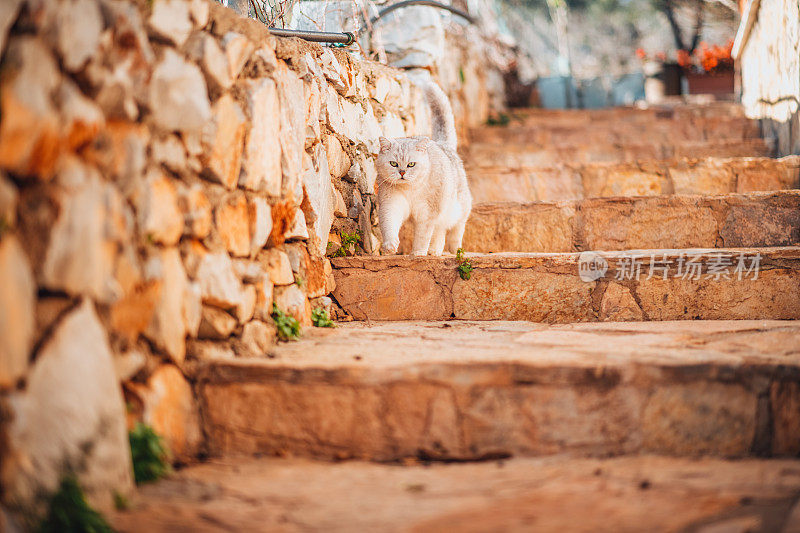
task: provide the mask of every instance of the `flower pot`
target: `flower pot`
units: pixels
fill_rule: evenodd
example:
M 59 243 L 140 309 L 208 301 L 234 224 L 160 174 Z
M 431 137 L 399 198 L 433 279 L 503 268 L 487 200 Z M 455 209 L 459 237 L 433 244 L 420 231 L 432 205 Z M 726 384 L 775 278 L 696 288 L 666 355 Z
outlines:
M 716 73 L 703 73 L 687 72 L 686 76 L 689 94 L 704 94 L 721 95 L 732 94 L 734 91 L 734 72 L 732 70 Z

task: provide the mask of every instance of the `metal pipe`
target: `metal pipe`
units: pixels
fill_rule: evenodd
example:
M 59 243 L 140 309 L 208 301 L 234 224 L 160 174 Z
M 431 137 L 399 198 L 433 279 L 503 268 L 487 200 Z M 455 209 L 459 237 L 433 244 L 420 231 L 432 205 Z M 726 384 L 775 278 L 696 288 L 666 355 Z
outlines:
M 303 30 L 290 30 L 270 27 L 269 30 L 271 34 L 281 37 L 297 37 L 309 41 L 327 43 L 338 43 L 347 46 L 353 44 L 357 38 L 353 33 L 347 32 L 338 33 L 332 32 L 307 31 Z
M 271 34 L 282 37 L 297 37 L 309 41 L 327 43 L 336 43 L 348 46 L 354 43 L 357 39 L 358 33 L 344 32 L 340 33 L 298 30 L 291 30 L 272 27 L 268 27 Z M 416 5 L 433 7 L 446 10 L 464 18 L 471 23 L 476 23 L 475 19 L 470 15 L 458 9 L 446 4 L 433 0 L 402 0 L 383 9 L 375 16 L 370 20 L 369 24 L 362 28 L 361 31 L 371 27 L 381 18 L 398 9 Z

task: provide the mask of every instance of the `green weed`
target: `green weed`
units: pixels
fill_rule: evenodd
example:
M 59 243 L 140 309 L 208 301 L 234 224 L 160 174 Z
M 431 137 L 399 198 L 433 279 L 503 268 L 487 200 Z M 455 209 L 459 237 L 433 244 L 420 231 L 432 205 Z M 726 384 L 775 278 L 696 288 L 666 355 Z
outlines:
M 459 263 L 457 269 L 461 278 L 464 280 L 468 280 L 471 278 L 471 274 L 473 270 L 470 260 L 464 257 L 464 252 L 462 248 L 458 248 L 456 255 L 456 259 Z
M 59 489 L 50 497 L 47 514 L 36 530 L 40 533 L 113 533 L 112 529 L 103 516 L 89 505 L 77 479 L 74 474 L 68 474 L 61 479 Z
M 169 453 L 162 440 L 150 426 L 138 422 L 132 431 L 128 432 L 133 464 L 134 477 L 137 484 L 154 481 L 168 474 L 171 470 L 169 462 Z
M 273 303 L 272 318 L 276 326 L 279 339 L 286 341 L 295 340 L 300 337 L 301 330 L 299 322 L 293 317 L 280 310 L 275 303 Z
M 336 327 L 334 322 L 329 318 L 328 313 L 324 308 L 319 307 L 314 309 L 311 316 L 312 322 L 315 327 L 323 327 L 332 328 Z

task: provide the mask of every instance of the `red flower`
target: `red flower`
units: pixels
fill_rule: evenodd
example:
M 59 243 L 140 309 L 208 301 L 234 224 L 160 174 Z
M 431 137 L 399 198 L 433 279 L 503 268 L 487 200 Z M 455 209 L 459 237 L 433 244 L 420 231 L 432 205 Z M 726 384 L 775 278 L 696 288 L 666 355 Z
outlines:
M 643 60 L 644 59 L 648 56 L 647 55 L 643 48 L 638 48 L 635 52 L 635 53 L 638 58 Z

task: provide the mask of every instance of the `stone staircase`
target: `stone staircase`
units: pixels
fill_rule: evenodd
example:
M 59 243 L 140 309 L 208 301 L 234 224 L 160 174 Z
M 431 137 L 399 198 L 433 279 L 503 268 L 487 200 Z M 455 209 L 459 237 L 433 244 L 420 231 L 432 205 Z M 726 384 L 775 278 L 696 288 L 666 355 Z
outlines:
M 586 527 L 587 516 L 602 516 L 607 530 L 689 530 L 754 517 L 757 532 L 800 523 L 800 480 L 798 463 L 765 458 L 800 456 L 800 191 L 800 157 L 770 159 L 771 147 L 734 104 L 714 104 L 643 110 L 523 111 L 508 124 L 475 130 L 464 154 L 476 202 L 463 243 L 471 272 L 455 257 L 359 256 L 334 259 L 335 301 L 346 320 L 333 330 L 314 329 L 301 342 L 280 344 L 263 359 L 205 362 L 194 370 L 210 457 L 224 458 L 204 470 L 216 482 L 233 471 L 251 481 L 265 469 L 305 480 L 308 488 L 335 474 L 355 500 L 381 496 L 387 508 L 407 504 L 409 511 L 385 523 L 348 499 L 333 515 L 368 528 L 438 530 L 449 524 L 465 530 L 490 530 L 500 524 L 513 531 L 539 524 L 545 530 Z M 419 490 L 452 485 L 463 474 L 459 495 L 426 512 L 422 500 L 406 500 L 408 489 L 379 489 L 365 479 L 419 479 L 418 461 L 482 462 L 432 470 Z M 525 488 L 510 479 L 503 497 L 476 488 L 500 479 L 493 460 L 508 460 L 508 471 L 573 479 L 568 488 L 548 482 Z M 275 467 L 235 457 L 266 456 L 404 463 L 406 469 L 364 471 L 364 463 L 325 466 L 285 459 Z M 673 509 L 656 527 L 642 497 L 654 478 L 660 505 Z M 586 515 L 552 504 L 584 493 L 593 510 Z M 591 480 L 623 466 L 638 473 L 613 486 Z M 303 509 L 298 495 L 312 489 L 294 487 L 284 494 L 286 508 Z M 201 467 L 182 478 L 190 494 L 204 474 Z M 756 464 L 764 485 L 744 487 Z M 694 475 L 707 481 L 703 488 L 681 484 Z M 540 509 L 536 517 L 522 516 L 528 505 Z M 767 503 L 755 510 L 748 506 L 755 496 Z M 156 510 L 164 492 L 150 496 Z

